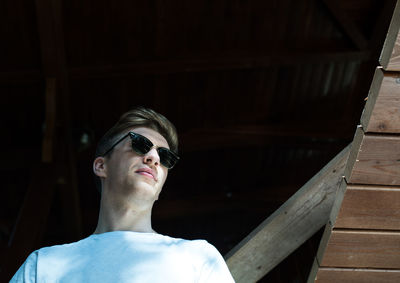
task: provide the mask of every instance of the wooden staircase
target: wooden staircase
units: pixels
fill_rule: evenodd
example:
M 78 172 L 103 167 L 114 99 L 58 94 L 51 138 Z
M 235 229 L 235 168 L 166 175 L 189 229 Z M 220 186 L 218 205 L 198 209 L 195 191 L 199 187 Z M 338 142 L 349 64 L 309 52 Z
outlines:
M 273 214 L 262 223 L 224 257 L 237 283 L 258 281 L 317 231 L 326 224 L 325 229 L 315 261 L 307 282 L 400 282 L 400 57 L 400 1 L 397 1 L 389 29 L 369 93 L 365 107 L 351 147 L 347 147 Z
M 345 171 L 345 176 L 340 187 L 309 278 L 308 282 L 400 282 L 400 125 L 400 2 L 397 3 L 380 60 L 381 66 L 377 67 L 369 93 L 368 98 L 361 120 L 361 124 L 356 132 Z

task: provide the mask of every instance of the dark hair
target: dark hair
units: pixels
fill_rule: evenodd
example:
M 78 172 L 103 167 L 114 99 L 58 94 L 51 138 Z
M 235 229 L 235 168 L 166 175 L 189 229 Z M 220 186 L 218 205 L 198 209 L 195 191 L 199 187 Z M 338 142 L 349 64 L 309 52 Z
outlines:
M 154 130 L 161 134 L 166 140 L 171 150 L 177 153 L 178 151 L 178 135 L 175 126 L 164 116 L 151 109 L 143 107 L 137 107 L 123 114 L 115 125 L 105 133 L 105 134 L 100 140 L 96 149 L 95 158 L 101 156 L 120 138 L 125 134 L 128 129 L 139 127 L 146 127 Z M 97 189 L 101 192 L 101 182 L 99 177 L 95 174 L 95 181 Z M 108 154 L 112 154 L 112 151 Z

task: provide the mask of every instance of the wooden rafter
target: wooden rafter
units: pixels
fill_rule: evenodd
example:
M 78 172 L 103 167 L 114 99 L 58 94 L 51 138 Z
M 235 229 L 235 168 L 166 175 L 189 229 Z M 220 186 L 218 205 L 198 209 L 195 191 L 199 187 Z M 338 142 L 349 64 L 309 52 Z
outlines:
M 42 0 L 36 0 L 36 10 L 38 22 L 38 28 L 40 41 L 43 73 L 49 82 L 49 77 L 55 78 L 57 83 L 57 103 L 58 113 L 57 120 L 61 127 L 57 129 L 58 133 L 58 147 L 64 148 L 63 155 L 59 156 L 55 161 L 60 172 L 60 178 L 67 181 L 60 184 L 60 190 L 63 208 L 67 229 L 66 228 L 67 237 L 71 239 L 79 239 L 82 229 L 77 181 L 75 160 L 72 145 L 72 139 L 69 96 L 69 80 L 68 76 L 64 43 L 62 21 L 62 1 Z
M 48 163 L 53 161 L 54 136 L 55 136 L 56 111 L 56 78 L 46 78 L 46 91 L 45 95 L 46 105 L 45 110 L 46 108 L 46 113 L 45 128 L 42 145 L 42 161 Z
M 322 52 L 318 53 L 312 52 L 308 53 L 278 54 L 274 53 L 273 56 L 242 57 L 216 58 L 206 58 L 190 60 L 177 60 L 173 62 L 167 61 L 158 61 L 142 62 L 131 64 L 107 66 L 85 67 L 77 67 L 69 69 L 70 76 L 74 79 L 101 78 L 106 77 L 119 77 L 128 76 L 136 74 L 165 74 L 185 72 L 199 72 L 219 70 L 249 69 L 276 66 L 283 66 L 300 64 L 341 62 L 346 61 L 353 61 L 360 62 L 370 60 L 370 51 L 359 51 L 353 52 L 349 52 Z
M 356 26 L 352 20 L 348 17 L 340 7 L 337 1 L 331 0 L 323 0 L 323 1 L 342 29 L 345 33 L 357 47 L 360 50 L 364 50 L 368 47 L 368 42 L 364 35 L 360 31 Z

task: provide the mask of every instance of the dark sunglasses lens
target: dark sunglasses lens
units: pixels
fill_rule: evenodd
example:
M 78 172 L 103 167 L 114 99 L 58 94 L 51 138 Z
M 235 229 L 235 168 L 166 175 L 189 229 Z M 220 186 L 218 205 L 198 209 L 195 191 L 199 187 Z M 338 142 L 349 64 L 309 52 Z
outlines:
M 165 166 L 166 168 L 170 169 L 174 167 L 178 160 L 178 158 L 169 150 L 165 148 L 158 148 L 158 152 L 160 157 L 160 160 L 161 164 Z
M 132 147 L 137 153 L 141 154 L 145 154 L 150 151 L 150 150 L 153 145 L 150 140 L 142 136 L 138 135 L 134 134 L 136 135 L 131 135 L 132 141 Z

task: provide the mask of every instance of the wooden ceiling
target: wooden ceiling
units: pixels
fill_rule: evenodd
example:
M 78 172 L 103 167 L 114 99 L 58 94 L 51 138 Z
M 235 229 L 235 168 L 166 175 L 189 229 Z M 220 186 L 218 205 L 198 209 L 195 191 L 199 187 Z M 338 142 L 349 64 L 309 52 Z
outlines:
M 2 164 L 0 171 L 3 181 L 0 214 L 1 251 L 7 251 L 26 191 L 41 160 L 43 134 L 49 126 L 45 121 L 52 109 L 56 112 L 53 162 L 58 169 L 54 174 L 58 184 L 51 199 L 50 213 L 36 247 L 75 240 L 92 233 L 96 224 L 99 196 L 94 187 L 91 168 L 96 142 L 124 111 L 139 105 L 151 107 L 167 116 L 176 126 L 180 135 L 181 162 L 171 173 L 159 200 L 154 209 L 154 228 L 161 233 L 188 238 L 206 238 L 224 254 L 274 211 L 336 154 L 352 140 L 386 33 L 395 1 L 364 0 L 248 1 L 99 1 L 13 0 L 0 3 L 0 92 L 2 96 L 0 123 L 4 132 L 1 142 Z M 315 240 L 264 279 L 276 282 L 304 282 L 319 239 L 317 234 Z M 56 84 L 54 109 L 46 105 L 46 89 L 54 78 Z M 289 268 L 298 270 L 289 275 L 282 271 Z

